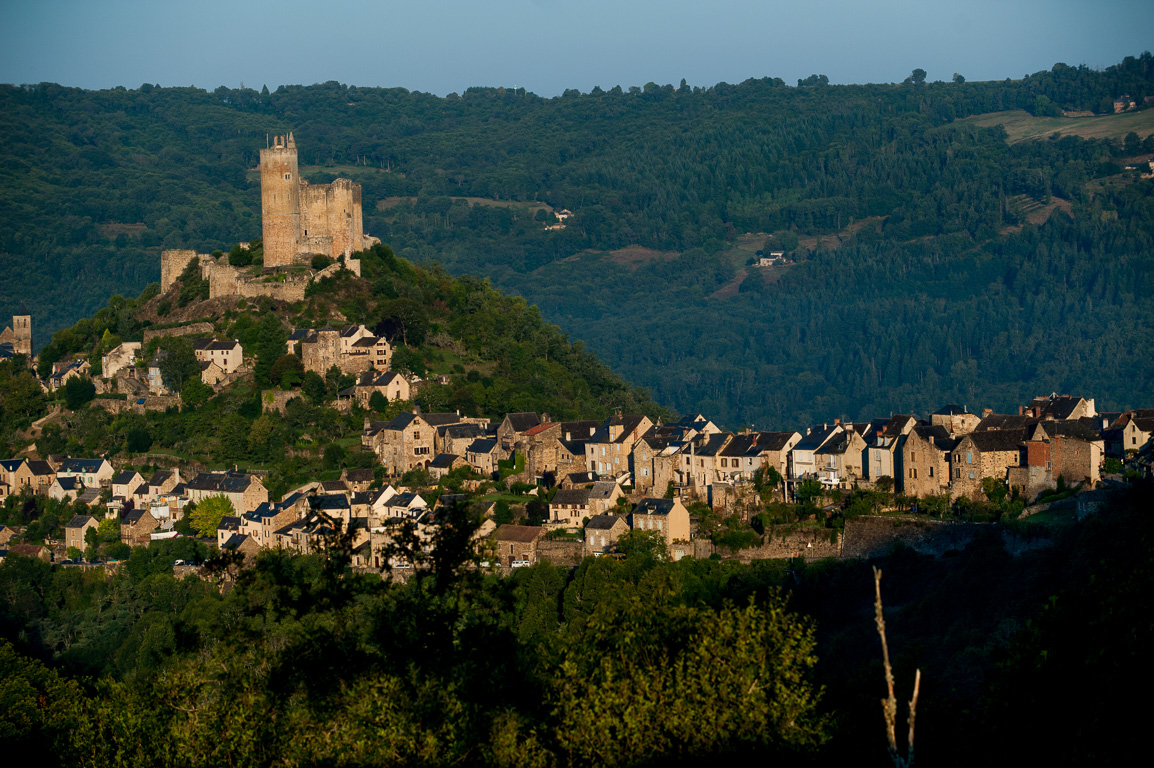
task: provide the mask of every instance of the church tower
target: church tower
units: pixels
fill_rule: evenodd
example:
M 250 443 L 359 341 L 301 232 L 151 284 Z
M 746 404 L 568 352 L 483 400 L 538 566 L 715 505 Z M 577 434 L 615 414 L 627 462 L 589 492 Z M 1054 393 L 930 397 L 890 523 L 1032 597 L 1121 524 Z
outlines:
M 273 146 L 260 150 L 260 158 L 264 265 L 268 267 L 287 266 L 293 263 L 301 233 L 300 222 L 300 184 L 297 151 L 291 131 L 287 136 L 274 136 Z
M 32 355 L 32 335 L 31 316 L 26 307 L 22 302 L 13 318 L 12 328 L 14 336 L 13 349 L 16 354 L 23 354 L 31 361 Z

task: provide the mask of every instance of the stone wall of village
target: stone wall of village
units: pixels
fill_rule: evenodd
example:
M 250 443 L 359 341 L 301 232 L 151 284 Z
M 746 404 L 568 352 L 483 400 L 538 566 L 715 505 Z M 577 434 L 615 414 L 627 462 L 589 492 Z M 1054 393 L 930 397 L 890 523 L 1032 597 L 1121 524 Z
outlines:
M 214 331 L 214 327 L 209 322 L 197 322 L 170 328 L 152 329 L 145 329 L 143 332 L 143 344 L 147 345 L 149 341 L 155 338 L 168 337 L 174 337 L 190 335 L 211 335 Z
M 921 554 L 940 556 L 951 550 L 961 551 L 980 535 L 996 532 L 996 524 L 980 523 L 948 522 L 908 517 L 882 517 L 865 516 L 846 520 L 840 556 L 844 558 L 867 558 L 883 556 L 891 552 L 896 544 L 907 546 Z

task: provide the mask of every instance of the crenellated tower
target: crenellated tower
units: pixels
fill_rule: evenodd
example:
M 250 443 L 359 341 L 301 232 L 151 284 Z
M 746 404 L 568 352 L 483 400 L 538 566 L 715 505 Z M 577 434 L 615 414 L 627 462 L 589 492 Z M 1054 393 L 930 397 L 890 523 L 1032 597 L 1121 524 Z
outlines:
M 292 132 L 285 136 L 274 136 L 273 145 L 260 151 L 261 190 L 262 194 L 262 221 L 264 265 L 268 267 L 287 266 L 293 264 L 301 237 L 300 204 L 301 185 L 299 176 L 297 151 Z

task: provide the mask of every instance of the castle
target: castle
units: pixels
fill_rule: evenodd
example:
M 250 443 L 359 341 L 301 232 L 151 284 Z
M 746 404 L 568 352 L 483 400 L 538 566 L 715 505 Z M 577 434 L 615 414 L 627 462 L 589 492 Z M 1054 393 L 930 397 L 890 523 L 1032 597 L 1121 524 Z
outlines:
M 31 316 L 22 302 L 13 318 L 11 327 L 5 327 L 0 333 L 0 360 L 10 359 L 17 355 L 24 355 L 28 360 L 32 360 L 32 339 Z
M 255 297 L 264 296 L 291 302 L 303 300 L 306 285 L 344 268 L 360 276 L 360 261 L 349 257 L 354 253 L 370 248 L 380 240 L 363 234 L 361 186 L 347 179 L 337 179 L 330 184 L 313 185 L 300 178 L 295 140 L 291 134 L 274 137 L 272 145 L 260 151 L 264 272 L 281 271 L 278 278 L 255 275 L 228 265 L 227 261 L 190 250 L 164 250 L 161 255 L 161 290 L 166 293 L 192 261 L 196 261 L 202 278 L 210 283 L 210 298 L 225 296 Z M 314 255 L 327 255 L 338 262 L 315 273 L 284 270 L 295 265 L 309 265 Z
M 260 158 L 264 263 L 266 267 L 276 267 L 308 262 L 312 255 L 323 254 L 335 259 L 363 250 L 372 244 L 363 234 L 361 186 L 347 179 L 338 178 L 330 184 L 311 185 L 299 176 L 297 150 L 292 132 L 285 136 L 275 136 L 272 146 L 260 150 Z

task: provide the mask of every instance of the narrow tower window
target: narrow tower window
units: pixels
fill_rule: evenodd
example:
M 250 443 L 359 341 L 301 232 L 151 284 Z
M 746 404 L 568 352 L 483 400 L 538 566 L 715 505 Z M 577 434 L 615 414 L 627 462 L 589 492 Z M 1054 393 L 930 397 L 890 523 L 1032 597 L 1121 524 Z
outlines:
M 291 173 L 285 173 L 284 178 L 286 180 L 291 180 Z

